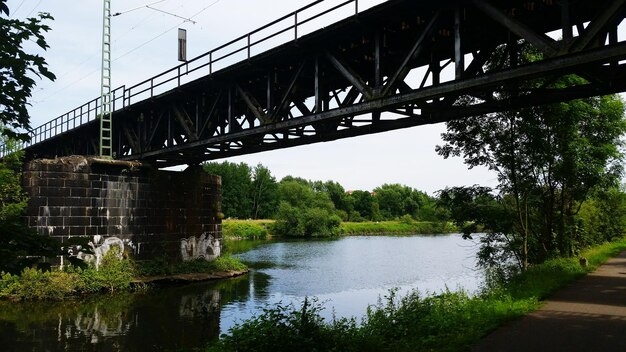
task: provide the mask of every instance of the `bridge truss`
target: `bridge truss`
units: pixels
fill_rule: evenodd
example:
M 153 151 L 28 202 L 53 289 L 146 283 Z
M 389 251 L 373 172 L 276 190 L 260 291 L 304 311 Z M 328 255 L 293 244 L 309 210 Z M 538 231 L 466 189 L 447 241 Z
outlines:
M 441 122 L 470 116 L 619 92 L 626 90 L 626 45 L 618 30 L 626 14 L 625 0 L 459 0 L 437 1 L 391 0 L 363 12 L 358 11 L 358 0 L 349 0 L 306 18 L 302 13 L 325 1 L 321 0 L 202 56 L 130 88 L 121 87 L 114 91 L 114 124 L 113 149 L 118 159 L 148 161 L 160 166 L 199 163 L 208 160 Z M 33 140 L 26 150 L 30 157 L 49 157 L 73 154 L 98 154 L 98 125 L 89 119 L 89 112 L 98 105 L 97 99 L 35 130 Z M 528 64 L 517 64 L 514 58 L 506 69 L 488 71 L 484 68 L 494 56 L 504 53 L 515 58 L 522 43 L 528 43 L 541 53 L 541 60 Z M 301 36 L 297 33 L 306 23 L 345 7 L 354 7 L 354 15 L 320 30 Z M 292 32 L 293 39 L 259 55 L 251 55 L 252 48 L 274 36 Z M 557 87 L 548 83 L 571 74 L 582 77 L 581 84 L 569 87 Z M 219 70 L 213 70 L 218 60 L 243 52 L 244 60 Z M 254 35 L 293 18 L 293 23 L 268 36 L 257 39 Z M 204 76 L 183 84 L 180 80 L 194 71 L 207 72 Z M 232 51 L 224 50 L 237 41 L 245 43 Z M 174 88 L 159 92 L 166 84 L 174 84 Z M 506 89 L 516 94 L 498 94 Z

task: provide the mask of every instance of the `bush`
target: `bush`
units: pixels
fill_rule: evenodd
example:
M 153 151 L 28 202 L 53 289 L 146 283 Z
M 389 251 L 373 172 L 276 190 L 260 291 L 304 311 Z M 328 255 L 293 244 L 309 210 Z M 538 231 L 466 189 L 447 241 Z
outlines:
M 0 162 L 0 270 L 14 274 L 19 274 L 25 268 L 38 264 L 42 257 L 59 255 L 61 248 L 60 242 L 48 236 L 41 236 L 24 224 L 22 217 L 27 205 L 28 198 L 21 186 L 21 176 L 23 151 L 7 155 Z M 11 142 L 4 139 L 4 143 Z
M 253 221 L 237 220 L 226 220 L 228 221 L 223 221 L 222 226 L 223 236 L 224 238 L 239 239 L 266 239 L 268 234 L 267 229 L 268 222 Z
M 106 291 L 111 292 L 127 290 L 134 278 L 134 265 L 130 260 L 119 259 L 119 249 L 116 247 L 112 247 L 103 257 L 101 264 L 97 271 L 92 265 L 84 269 L 77 268 L 76 271 L 81 277 L 80 290 L 84 292 L 95 292 Z
M 210 348 L 209 351 L 262 351 L 283 352 L 299 351 L 303 352 L 314 351 L 351 351 L 350 342 L 357 340 L 349 335 L 357 330 L 355 320 L 348 320 L 344 319 L 335 321 L 330 325 L 326 323 L 319 313 L 323 309 L 317 301 L 305 298 L 304 303 L 298 308 L 292 305 L 284 305 L 280 303 L 272 307 L 265 308 L 262 314 L 241 324 L 234 326 L 230 331 L 231 335 L 222 335 L 222 340 L 216 345 Z
M 272 228 L 272 233 L 278 236 L 293 237 L 326 237 L 336 235 L 338 228 L 341 223 L 341 218 L 330 210 L 324 208 L 316 207 L 303 208 L 295 207 L 286 202 L 281 202 L 277 215 L 276 220 Z
M 241 262 L 238 258 L 234 258 L 227 255 L 222 255 L 210 263 L 213 271 L 219 271 L 223 272 L 228 271 L 243 271 L 247 270 L 247 266 Z
M 80 280 L 79 276 L 73 273 L 68 273 L 59 271 L 47 272 L 32 268 L 25 268 L 19 276 L 4 273 L 0 282 L 0 298 L 8 298 L 18 300 L 31 300 L 35 299 L 40 300 L 46 299 L 57 300 L 77 293 L 77 287 L 76 283 Z

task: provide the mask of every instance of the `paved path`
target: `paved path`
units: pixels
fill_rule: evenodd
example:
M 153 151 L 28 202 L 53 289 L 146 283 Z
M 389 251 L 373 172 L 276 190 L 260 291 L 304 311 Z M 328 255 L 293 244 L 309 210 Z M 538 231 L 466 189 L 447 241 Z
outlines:
M 558 351 L 574 352 L 579 351 L 591 352 L 595 351 L 606 352 L 613 351 L 626 352 L 626 251 L 610 260 L 595 271 L 554 294 L 540 309 L 522 318 L 503 326 L 477 344 L 472 351 L 479 352 L 512 351 L 549 352 Z

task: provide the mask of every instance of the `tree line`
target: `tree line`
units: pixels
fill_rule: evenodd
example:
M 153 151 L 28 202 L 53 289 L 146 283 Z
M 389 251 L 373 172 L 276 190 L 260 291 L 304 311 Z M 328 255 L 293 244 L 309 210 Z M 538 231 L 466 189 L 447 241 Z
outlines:
M 381 221 L 397 219 L 403 217 L 418 221 L 441 221 L 446 214 L 438 212 L 437 199 L 423 192 L 404 185 L 396 184 L 384 184 L 371 191 L 359 190 L 349 191 L 336 181 L 312 181 L 297 177 L 287 176 L 278 182 L 269 169 L 261 164 L 252 167 L 244 163 L 223 162 L 207 162 L 204 166 L 205 171 L 222 177 L 222 211 L 225 218 L 250 219 L 278 219 L 277 232 L 291 235 L 310 236 L 330 235 L 341 221 Z

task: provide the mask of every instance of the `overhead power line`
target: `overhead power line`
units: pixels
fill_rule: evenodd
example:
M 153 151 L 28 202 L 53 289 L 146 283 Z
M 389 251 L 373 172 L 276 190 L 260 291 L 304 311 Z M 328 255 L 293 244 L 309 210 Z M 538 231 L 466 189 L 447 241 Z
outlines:
M 13 13 L 13 15 L 9 17 L 13 17 L 19 10 L 22 6 L 24 4 L 25 0 L 22 0 L 15 10 L 11 13 Z
M 166 1 L 168 0 L 160 0 L 148 4 L 133 8 L 125 11 L 115 13 L 111 16 L 117 16 L 121 15 L 138 10 L 143 8 L 161 3 Z
M 26 18 L 27 18 L 39 7 L 43 0 L 39 0 L 38 2 L 26 16 Z
M 138 50 L 175 29 L 189 20 L 192 20 L 207 10 L 221 1 L 222 0 L 215 0 L 191 16 L 190 16 L 188 20 L 183 21 L 141 44 L 113 59 L 112 62 L 115 62 L 124 57 Z M 37 102 L 38 103 L 44 102 L 71 87 L 81 82 L 100 71 L 100 67 L 92 71 L 78 79 L 64 86 L 58 90 L 50 94 Z M 163 2 L 168 0 L 161 0 L 149 4 L 121 12 L 120 14 L 131 12 L 143 8 Z M 98 54 L 94 54 L 79 65 L 82 66 L 85 61 L 86 62 L 90 60 Z M 134 29 L 140 24 L 138 24 L 129 31 Z M 192 21 L 190 22 L 196 23 L 196 21 Z
M 191 20 L 191 19 L 180 16 L 169 12 L 146 5 L 146 8 L 154 10 L 165 14 L 169 15 L 185 20 L 185 22 L 190 22 L 194 24 L 196 24 L 196 21 Z

